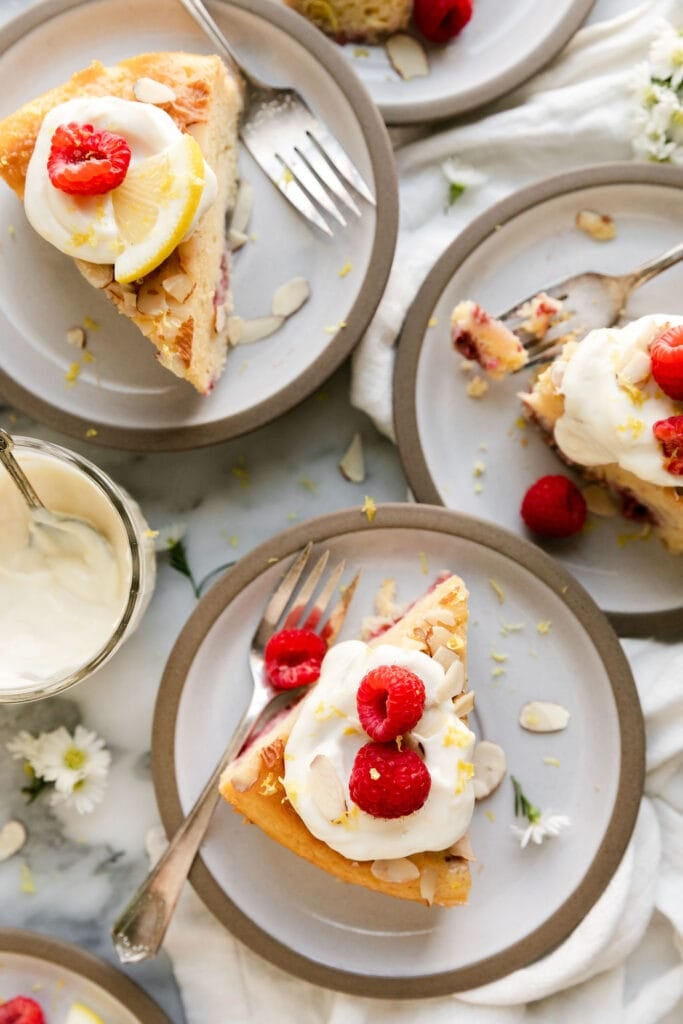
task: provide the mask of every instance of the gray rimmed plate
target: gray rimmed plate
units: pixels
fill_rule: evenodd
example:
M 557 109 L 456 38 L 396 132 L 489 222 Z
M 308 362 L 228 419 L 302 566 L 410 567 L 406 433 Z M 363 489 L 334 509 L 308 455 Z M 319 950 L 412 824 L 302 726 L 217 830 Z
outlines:
M 614 632 L 587 594 L 560 565 L 530 543 L 489 524 L 439 507 L 403 505 L 381 505 L 371 525 L 358 508 L 329 514 L 292 528 L 252 551 L 205 596 L 183 630 L 166 665 L 156 704 L 152 745 L 154 781 L 162 820 L 169 835 L 175 830 L 205 781 L 248 699 L 248 648 L 253 629 L 287 559 L 309 540 L 347 559 L 347 574 L 362 568 L 361 582 L 340 639 L 355 638 L 383 579 L 394 578 L 400 601 L 409 602 L 422 594 L 440 569 L 461 573 L 470 589 L 469 677 L 477 696 L 476 731 L 505 747 L 510 771 L 522 781 L 529 797 L 544 809 L 571 816 L 572 828 L 547 845 L 522 851 L 511 833 L 513 794 L 509 778 L 475 813 L 471 833 L 477 856 L 469 906 L 444 910 L 405 902 L 341 883 L 288 851 L 221 805 L 190 876 L 195 890 L 218 919 L 256 952 L 292 973 L 325 986 L 369 996 L 424 997 L 482 985 L 540 957 L 566 938 L 602 893 L 623 855 L 635 822 L 643 780 L 644 735 L 639 703 L 629 668 Z M 516 723 L 523 702 L 540 698 L 559 701 L 572 713 L 568 729 L 553 736 L 528 734 Z
M 624 273 L 679 242 L 683 211 L 682 172 L 678 168 L 626 163 L 589 167 L 538 182 L 501 201 L 477 219 L 446 250 L 424 282 L 408 314 L 399 341 L 394 378 L 394 420 L 401 459 L 412 490 L 419 501 L 440 503 L 488 519 L 516 532 L 526 533 L 518 511 L 525 491 L 541 475 L 567 472 L 536 429 L 524 425 L 517 393 L 529 387 L 530 370 L 492 384 L 484 398 L 472 399 L 466 393 L 467 377 L 448 337 L 451 308 L 462 298 L 471 298 L 496 315 L 530 294 L 583 270 Z M 639 526 L 618 516 L 611 519 L 591 517 L 587 531 L 566 541 L 545 543 L 544 547 L 578 578 L 623 635 L 671 638 L 683 636 L 683 560 L 669 553 Z M 679 264 L 635 292 L 626 309 L 628 320 L 653 312 L 683 313 L 683 264 Z M 617 237 L 601 244 L 575 227 L 575 215 L 581 208 L 593 208 L 615 218 Z
M 29 931 L 0 928 L 0 1000 L 6 1001 L 17 995 L 29 996 L 40 1004 L 49 1023 L 64 1020 L 69 1008 L 74 1002 L 79 1002 L 112 1024 L 170 1024 L 169 1019 L 153 1001 L 134 983 L 112 966 L 71 944 Z
M 214 6 L 215 17 L 247 65 L 257 74 L 276 83 L 295 84 L 344 145 L 377 195 L 377 209 L 362 201 L 362 214 L 328 240 L 294 211 L 244 151 L 241 157 L 241 175 L 255 187 L 254 207 L 249 230 L 254 237 L 235 257 L 233 278 L 236 312 L 246 319 L 269 312 L 274 289 L 296 275 L 308 279 L 311 299 L 272 337 L 231 351 L 223 378 L 207 398 L 157 364 L 152 345 L 81 277 L 70 260 L 41 239 L 29 226 L 19 200 L 0 182 L 0 392 L 7 400 L 52 427 L 96 443 L 139 450 L 187 449 L 234 437 L 274 419 L 315 390 L 348 355 L 365 328 L 381 296 L 393 255 L 397 222 L 397 191 L 393 157 L 384 125 L 370 98 L 336 47 L 301 17 L 269 0 L 234 0 Z M 106 64 L 141 52 L 172 49 L 211 53 L 211 45 L 179 3 L 165 3 L 162 19 L 156 0 L 50 0 L 16 18 L 0 32 L 0 117 L 10 112 L 97 58 Z M 86 318 L 98 325 L 88 331 L 92 362 L 84 362 L 66 340 L 66 331 Z M 80 377 L 72 384 L 65 378 L 73 361 L 81 361 Z M 34 57 L 49 53 L 49 61 Z
M 494 0 L 477 0 L 471 21 L 457 38 L 444 45 L 426 45 L 430 67 L 429 76 L 403 80 L 391 66 L 384 46 L 347 43 L 341 49 L 378 105 L 388 124 L 422 123 L 450 116 L 461 115 L 505 95 L 547 64 L 571 38 L 589 14 L 595 0 L 556 0 L 551 5 L 545 0 L 526 0 L 522 3 L 503 4 Z

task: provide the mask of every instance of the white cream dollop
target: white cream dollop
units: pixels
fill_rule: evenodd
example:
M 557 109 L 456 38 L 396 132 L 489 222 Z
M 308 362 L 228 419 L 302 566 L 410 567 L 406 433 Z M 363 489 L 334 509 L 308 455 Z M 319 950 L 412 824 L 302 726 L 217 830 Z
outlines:
M 475 736 L 453 711 L 452 695 L 447 692 L 443 667 L 424 653 L 386 645 L 372 648 L 359 641 L 347 641 L 334 646 L 324 658 L 319 682 L 303 702 L 286 745 L 284 785 L 290 802 L 312 834 L 347 858 L 355 860 L 393 859 L 424 851 L 445 850 L 466 832 L 474 807 L 474 794 L 469 772 Z M 357 751 L 371 740 L 359 723 L 356 706 L 356 692 L 363 676 L 378 665 L 397 665 L 407 668 L 423 680 L 426 696 L 424 714 L 407 739 L 421 744 L 432 781 L 426 804 L 412 814 L 394 819 L 376 818 L 355 806 L 349 794 L 349 778 Z M 338 821 L 328 821 L 313 797 L 310 764 L 319 754 L 328 757 L 344 787 L 348 812 Z
M 564 413 L 555 423 L 554 438 L 560 449 L 569 459 L 583 466 L 616 464 L 645 481 L 666 487 L 681 486 L 681 477 L 665 471 L 662 450 L 652 431 L 654 422 L 682 413 L 681 405 L 661 393 L 652 377 L 633 388 L 620 383 L 619 374 L 640 352 L 649 356 L 649 345 L 668 326 L 683 325 L 683 317 L 657 314 L 642 317 L 621 328 L 605 328 L 592 331 L 580 342 L 565 369 L 559 389 L 564 397 Z
M 23 465 L 39 493 L 57 489 L 70 497 L 77 497 L 82 520 L 67 518 L 57 526 L 41 525 L 42 512 L 36 513 L 36 522 L 5 472 L 0 471 L 0 691 L 29 691 L 70 675 L 88 663 L 106 644 L 120 622 L 128 600 L 131 570 L 122 550 L 89 521 L 88 513 L 95 508 L 95 518 L 101 519 L 102 509 L 95 489 L 56 460 L 34 456 Z
M 168 149 L 182 134 L 169 115 L 151 104 L 126 100 L 111 96 L 77 98 L 56 106 L 44 117 L 27 170 L 24 199 L 26 215 L 35 231 L 65 254 L 97 264 L 112 264 L 125 247 L 115 220 L 111 192 L 96 196 L 70 195 L 56 188 L 50 180 L 47 167 L 53 134 L 60 125 L 70 123 L 91 124 L 97 129 L 110 131 L 125 138 L 131 150 L 130 168 Z M 216 174 L 204 161 L 205 183 L 199 207 L 185 238 L 192 234 L 204 213 L 215 201 L 217 190 Z

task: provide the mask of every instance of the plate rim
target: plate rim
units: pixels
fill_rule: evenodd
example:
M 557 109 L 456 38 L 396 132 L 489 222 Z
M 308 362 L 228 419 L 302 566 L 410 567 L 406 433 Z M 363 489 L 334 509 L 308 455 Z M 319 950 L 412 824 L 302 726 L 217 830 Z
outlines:
M 610 185 L 639 184 L 680 188 L 683 178 L 682 169 L 671 166 L 624 161 L 589 165 L 538 180 L 516 191 L 489 207 L 466 226 L 440 256 L 423 281 L 407 313 L 397 340 L 392 385 L 393 424 L 400 461 L 410 488 L 417 501 L 447 506 L 429 471 L 418 430 L 415 387 L 421 351 L 428 320 L 442 293 L 460 266 L 498 226 L 550 199 L 589 187 Z M 635 638 L 655 638 L 671 641 L 683 639 L 683 604 L 662 611 L 626 612 L 602 609 L 620 636 Z
M 202 901 L 225 928 L 259 955 L 293 975 L 321 986 L 357 995 L 386 998 L 388 985 L 392 998 L 409 999 L 437 996 L 479 987 L 533 962 L 565 940 L 599 898 L 619 865 L 635 826 L 645 778 L 645 733 L 639 698 L 631 670 L 616 634 L 587 591 L 563 567 L 534 544 L 498 526 L 440 506 L 391 503 L 378 505 L 374 521 L 370 525 L 358 507 L 327 513 L 283 531 L 251 550 L 204 595 L 181 631 L 168 657 L 158 690 L 152 726 L 151 762 L 155 794 L 162 823 L 169 838 L 183 821 L 175 769 L 175 722 L 188 670 L 211 626 L 234 598 L 273 562 L 290 556 L 311 540 L 318 543 L 343 535 L 380 529 L 424 529 L 473 541 L 516 561 L 551 588 L 587 633 L 607 673 L 617 711 L 621 748 L 619 781 L 610 819 L 596 854 L 580 883 L 551 917 L 531 933 L 499 953 L 464 968 L 408 978 L 363 974 L 321 964 L 283 944 L 260 927 L 232 902 L 198 854 L 188 879 Z
M 68 941 L 25 929 L 9 928 L 0 928 L 0 953 L 16 953 L 67 969 L 84 978 L 105 991 L 138 1019 L 141 1024 L 171 1024 L 171 1020 L 152 998 L 135 982 L 114 966 Z
M 344 328 L 338 330 L 318 356 L 289 384 L 249 408 L 206 423 L 184 426 L 137 428 L 100 423 L 96 418 L 81 416 L 35 395 L 0 368 L 0 397 L 38 422 L 68 435 L 100 446 L 140 452 L 183 451 L 212 445 L 239 437 L 271 422 L 292 409 L 322 386 L 352 351 L 367 327 L 382 297 L 393 260 L 398 228 L 398 178 L 389 135 L 378 109 L 360 80 L 334 44 L 302 17 L 270 0 L 217 0 L 222 4 L 238 8 L 275 26 L 307 49 L 343 93 L 350 105 L 372 167 L 377 205 L 374 235 L 365 276 L 354 301 L 346 316 Z M 44 0 L 39 5 L 19 14 L 0 29 L 0 62 L 6 51 L 35 29 L 68 11 L 97 2 L 93 0 Z M 98 431 L 94 438 L 86 433 L 93 427 Z
M 471 112 L 501 97 L 521 85 L 551 62 L 581 27 L 595 5 L 596 0 L 575 0 L 552 32 L 547 36 L 524 58 L 516 62 L 503 74 L 455 96 L 446 96 L 436 101 L 427 99 L 420 101 L 389 101 L 377 104 L 387 123 L 391 125 L 434 122 L 447 117 L 458 116 Z

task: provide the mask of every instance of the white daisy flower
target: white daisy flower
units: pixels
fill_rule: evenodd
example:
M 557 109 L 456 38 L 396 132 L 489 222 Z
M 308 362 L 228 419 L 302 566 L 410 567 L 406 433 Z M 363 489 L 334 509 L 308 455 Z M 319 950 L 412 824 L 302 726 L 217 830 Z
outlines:
M 454 157 L 450 157 L 441 164 L 442 171 L 449 183 L 456 183 L 466 187 L 476 186 L 482 183 L 485 179 L 483 173 Z
M 677 90 L 683 83 L 683 38 L 669 23 L 664 23 L 661 27 L 650 48 L 649 57 L 652 77 L 661 80 L 670 80 L 672 89 Z
M 639 65 L 635 68 L 632 83 L 635 105 L 633 117 L 633 145 L 635 154 L 643 159 L 683 164 L 683 36 L 669 24 L 664 22 L 650 49 L 648 63 Z
M 22 759 L 28 762 L 29 765 L 36 775 L 41 775 L 43 766 L 43 737 L 35 737 L 26 731 L 21 731 L 7 743 L 7 749 L 14 759 Z
M 95 777 L 105 778 L 111 761 L 111 756 L 104 746 L 104 741 L 94 733 L 78 724 L 72 736 L 64 726 L 42 736 L 42 769 L 40 773 L 45 780 L 54 783 L 56 792 L 69 795 L 74 791 L 78 782 Z
M 58 811 L 73 809 L 80 814 L 91 813 L 97 804 L 101 802 L 105 794 L 107 781 L 106 774 L 97 773 L 84 776 L 74 783 L 71 791 L 62 791 L 55 788 L 50 797 L 50 805 Z
M 170 523 L 154 531 L 154 545 L 156 552 L 161 553 L 167 551 L 185 537 L 187 527 L 185 523 Z
M 520 845 L 523 850 L 531 842 L 538 845 L 542 844 L 545 838 L 557 836 L 561 830 L 570 826 L 570 819 L 564 815 L 542 815 L 523 829 L 515 825 L 511 825 L 512 832 L 520 841 Z

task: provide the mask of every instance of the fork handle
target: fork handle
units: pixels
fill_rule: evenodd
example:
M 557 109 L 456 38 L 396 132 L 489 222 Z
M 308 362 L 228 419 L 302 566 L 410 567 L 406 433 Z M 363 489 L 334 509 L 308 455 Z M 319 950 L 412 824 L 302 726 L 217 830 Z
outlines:
M 203 0 L 180 0 L 181 4 L 200 26 L 211 40 L 237 79 L 244 78 L 251 86 L 262 87 L 262 83 L 246 71 L 229 44 L 225 36 L 203 2 Z
M 252 731 L 258 727 L 266 716 L 270 717 L 284 701 L 270 700 L 256 692 L 224 753 L 191 810 L 174 835 L 164 853 L 113 925 L 111 936 L 117 956 L 122 963 L 136 963 L 155 956 L 159 951 L 182 889 L 219 801 L 219 781 L 224 768 L 239 752 Z M 289 700 L 296 693 L 288 690 Z
M 679 243 L 671 249 L 655 258 L 647 262 L 629 275 L 630 289 L 637 288 L 667 269 L 683 259 L 683 243 Z

